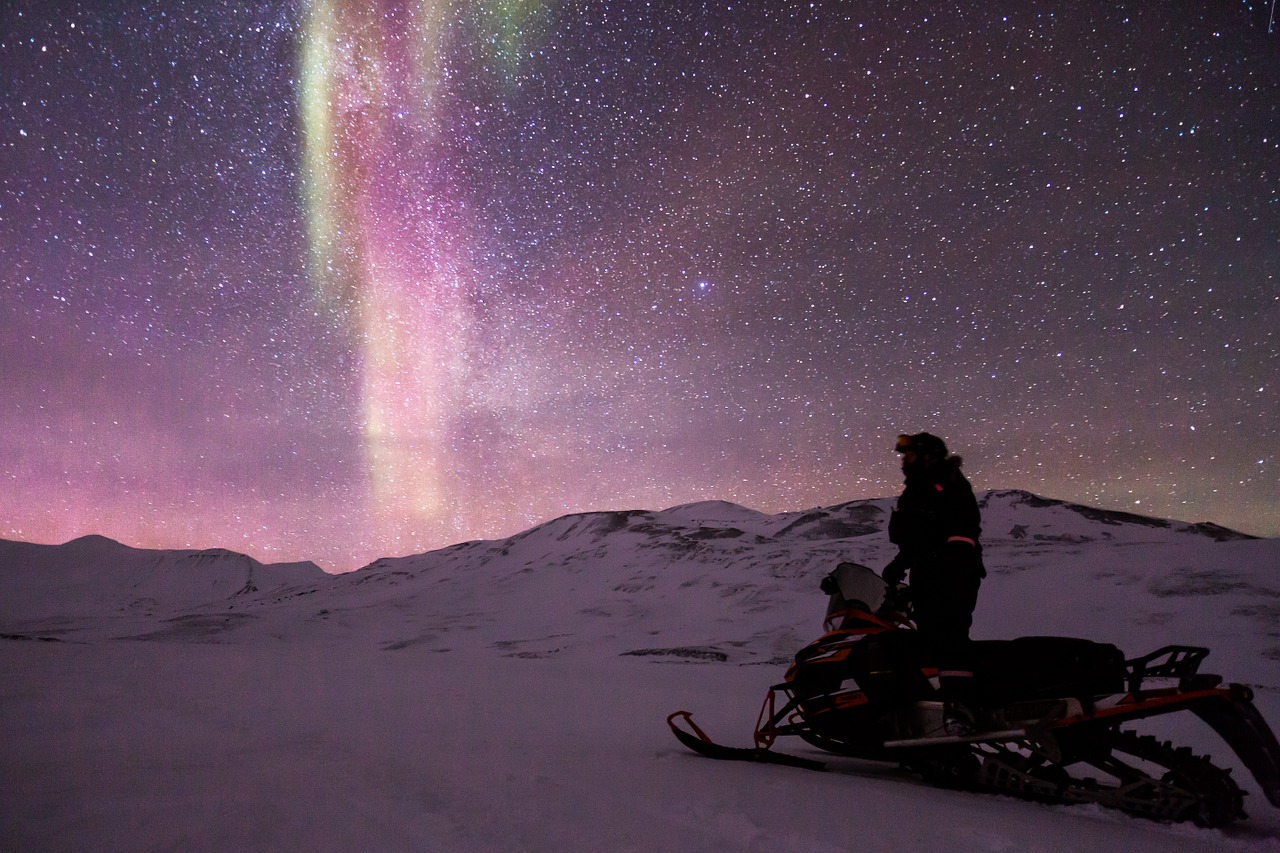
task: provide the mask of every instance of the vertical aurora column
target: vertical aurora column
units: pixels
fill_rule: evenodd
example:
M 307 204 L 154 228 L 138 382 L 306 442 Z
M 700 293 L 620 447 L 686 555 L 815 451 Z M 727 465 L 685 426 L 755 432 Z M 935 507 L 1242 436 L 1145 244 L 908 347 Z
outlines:
M 467 299 L 471 275 L 461 262 L 468 228 L 452 142 L 448 135 L 451 114 L 446 38 L 451 11 L 448 3 L 391 3 L 312 0 L 306 6 L 299 98 L 305 135 L 304 170 L 309 242 L 309 270 L 320 303 L 345 325 L 361 358 L 362 424 L 377 541 L 403 549 L 433 547 L 455 541 L 466 495 L 463 481 L 450 465 L 450 422 L 466 406 L 467 360 L 472 321 Z

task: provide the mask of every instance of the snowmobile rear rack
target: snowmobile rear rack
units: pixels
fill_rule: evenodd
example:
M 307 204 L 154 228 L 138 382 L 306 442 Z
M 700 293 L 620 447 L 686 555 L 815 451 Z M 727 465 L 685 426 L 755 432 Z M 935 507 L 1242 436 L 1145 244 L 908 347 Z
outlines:
M 1180 690 L 1213 687 L 1222 680 L 1217 676 L 1198 676 L 1199 665 L 1209 653 L 1208 648 L 1178 645 L 1169 645 L 1143 656 L 1127 660 L 1128 678 L 1128 689 L 1137 701 L 1141 699 L 1143 683 L 1148 679 L 1178 679 Z

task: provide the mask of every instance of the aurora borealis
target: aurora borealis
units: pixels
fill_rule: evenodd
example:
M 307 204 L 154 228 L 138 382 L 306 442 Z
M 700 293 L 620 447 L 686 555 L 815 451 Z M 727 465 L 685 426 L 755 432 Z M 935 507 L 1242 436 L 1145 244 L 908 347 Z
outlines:
M 1268 33 L 1268 7 L 1240 1 L 1191 12 L 1179 4 L 871 3 L 402 2 L 16 2 L 0 9 L 0 471 L 0 537 L 52 543 L 96 532 L 142 547 L 232 547 L 264 560 L 314 559 L 333 571 L 475 538 L 509 535 L 564 513 L 726 499 L 771 513 L 897 493 L 896 433 L 926 429 L 946 437 L 977 488 L 1023 488 L 1057 498 L 1280 536 L 1280 33 Z

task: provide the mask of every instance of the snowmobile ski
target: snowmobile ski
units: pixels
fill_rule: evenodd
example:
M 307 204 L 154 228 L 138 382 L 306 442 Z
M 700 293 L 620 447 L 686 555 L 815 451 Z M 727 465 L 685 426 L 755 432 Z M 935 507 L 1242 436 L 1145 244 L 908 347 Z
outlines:
M 790 766 L 813 770 L 823 770 L 826 766 L 824 762 L 781 753 L 776 753 L 762 747 L 746 748 L 725 746 L 712 741 L 692 720 L 691 714 L 686 711 L 677 711 L 668 716 L 667 723 L 679 741 L 692 750 L 708 757 L 723 760 L 750 761 Z M 675 721 L 682 718 L 693 733 L 684 731 Z

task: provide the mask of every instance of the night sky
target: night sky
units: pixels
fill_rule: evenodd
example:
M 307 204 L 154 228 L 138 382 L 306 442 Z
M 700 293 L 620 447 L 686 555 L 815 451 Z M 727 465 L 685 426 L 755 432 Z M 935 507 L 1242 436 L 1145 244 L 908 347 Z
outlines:
M 1280 536 L 1280 38 L 1267 3 L 1040 2 L 920 3 L 249 0 L 7 0 L 0 20 L 0 537 L 46 543 L 98 532 L 139 547 L 229 547 L 267 561 L 313 559 L 331 570 L 517 531 L 568 512 L 664 507 L 715 498 L 774 513 L 898 493 L 897 432 L 933 431 L 962 456 L 975 489 L 1012 488 L 1102 506 Z

